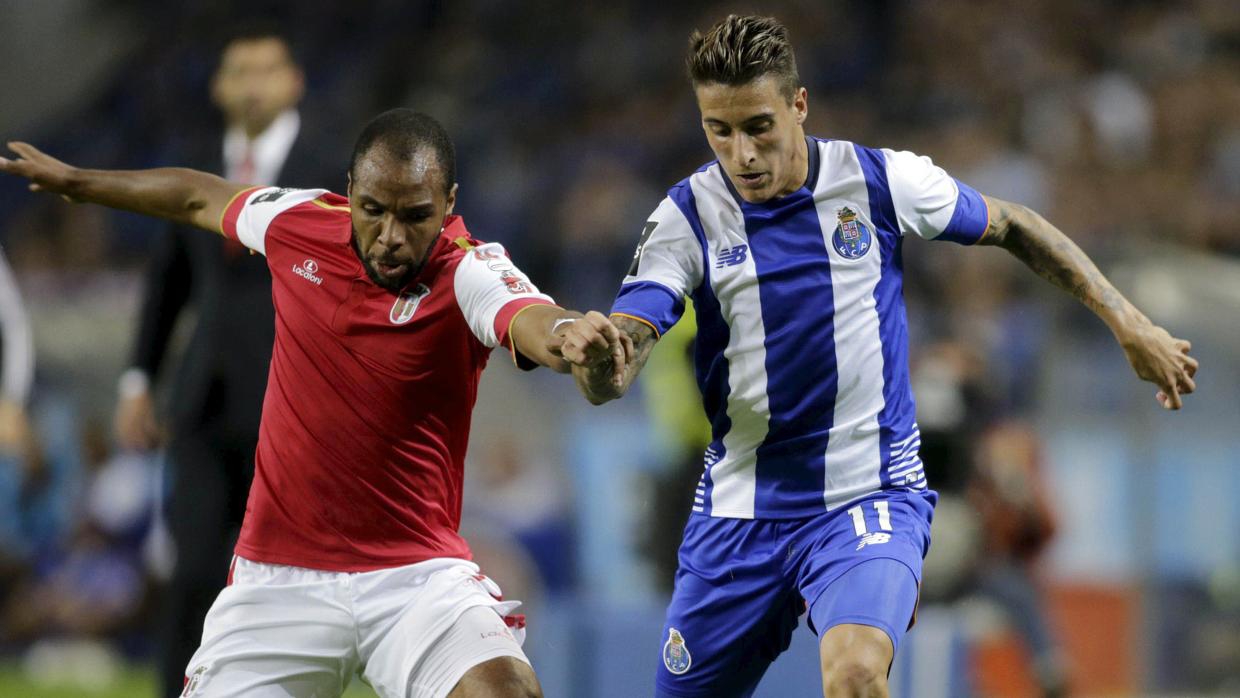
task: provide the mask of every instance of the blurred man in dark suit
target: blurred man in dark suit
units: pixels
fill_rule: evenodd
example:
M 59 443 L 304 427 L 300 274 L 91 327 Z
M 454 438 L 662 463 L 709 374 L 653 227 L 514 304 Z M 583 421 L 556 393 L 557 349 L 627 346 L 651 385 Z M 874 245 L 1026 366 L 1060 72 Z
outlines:
M 163 237 L 150 267 L 131 368 L 121 377 L 116 422 L 120 444 L 131 449 L 152 449 L 166 438 L 169 488 L 165 512 L 177 559 L 156 621 L 161 695 L 175 695 L 181 691 L 185 667 L 200 640 L 204 616 L 226 580 L 230 555 L 243 515 L 252 474 L 261 410 L 274 336 L 270 275 L 263 257 L 253 257 L 238 243 L 180 228 Z M 239 182 L 305 186 L 336 182 L 346 150 L 335 151 L 309 133 L 310 122 L 296 109 L 304 94 L 304 77 L 290 44 L 277 27 L 252 26 L 229 36 L 211 83 L 211 100 L 224 116 L 224 132 L 204 139 L 185 163 Z M 181 311 L 194 307 L 197 323 L 180 364 L 170 376 L 166 422 L 156 417 L 151 385 L 168 353 L 169 340 Z

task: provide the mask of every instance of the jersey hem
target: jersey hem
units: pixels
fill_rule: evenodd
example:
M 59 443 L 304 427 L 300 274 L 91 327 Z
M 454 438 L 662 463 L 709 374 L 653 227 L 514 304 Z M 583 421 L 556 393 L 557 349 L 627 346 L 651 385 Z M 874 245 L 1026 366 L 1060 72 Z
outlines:
M 849 505 L 877 496 L 893 493 L 916 494 L 924 494 L 930 491 L 928 487 L 917 489 L 901 486 L 882 489 L 877 489 L 844 501 L 839 504 L 828 507 L 824 504 L 812 507 L 783 510 L 758 510 L 751 512 L 722 510 L 713 507 L 710 512 L 692 510 L 690 516 L 701 516 L 715 518 L 725 518 L 743 520 L 787 520 L 813 517 L 823 514 L 837 511 Z
M 364 561 L 353 560 L 347 561 L 331 558 L 313 558 L 304 556 L 267 553 L 247 545 L 238 543 L 234 550 L 234 554 L 251 562 L 289 566 L 328 572 L 368 572 L 411 565 L 437 558 L 452 558 L 472 562 L 471 552 L 468 548 L 458 551 L 435 551 L 424 554 L 381 561 L 370 560 Z

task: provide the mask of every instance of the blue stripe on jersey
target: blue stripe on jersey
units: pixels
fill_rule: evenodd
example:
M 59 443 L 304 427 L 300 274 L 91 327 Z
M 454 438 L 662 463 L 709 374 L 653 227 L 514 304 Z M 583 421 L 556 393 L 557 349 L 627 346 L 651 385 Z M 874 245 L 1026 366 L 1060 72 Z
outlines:
M 936 238 L 968 245 L 972 245 L 981 239 L 988 227 L 988 209 L 985 202 L 977 191 L 962 182 L 955 180 L 959 191 L 956 206 L 952 216 L 944 231 Z
M 698 327 L 695 348 L 695 372 L 705 411 L 712 428 L 712 441 L 707 450 L 701 486 L 704 503 L 701 507 L 695 504 L 693 511 L 711 515 L 713 483 L 709 469 L 725 455 L 723 440 L 731 428 L 731 421 L 727 413 L 727 404 L 730 391 L 728 363 L 724 355 L 730 332 L 712 288 L 710 279 L 711 269 L 706 238 L 696 206 L 696 201 L 688 179 L 669 190 L 669 196 L 685 216 L 701 246 L 703 257 L 703 278 L 701 284 L 691 292 Z
M 820 507 L 826 479 L 825 458 L 838 388 L 834 336 L 834 301 L 830 269 L 831 262 L 811 192 L 803 188 L 791 195 L 761 204 L 742 204 L 745 228 L 757 277 L 765 340 L 769 420 L 767 437 L 757 449 L 754 512 L 809 510 Z
M 902 294 L 902 241 L 887 177 L 886 158 L 881 151 L 854 145 L 866 181 L 871 219 L 875 226 L 884 263 L 874 293 L 879 319 L 879 331 L 883 360 L 883 393 L 884 405 L 878 416 L 880 447 L 880 486 L 885 489 L 891 486 L 890 468 L 893 457 L 892 443 L 899 445 L 913 430 L 914 406 L 908 372 L 907 343 L 907 322 Z
M 619 292 L 611 310 L 612 314 L 621 313 L 637 317 L 650 322 L 655 328 L 659 336 L 665 334 L 682 317 L 684 310 L 683 296 L 660 283 L 649 281 L 639 281 L 623 285 Z

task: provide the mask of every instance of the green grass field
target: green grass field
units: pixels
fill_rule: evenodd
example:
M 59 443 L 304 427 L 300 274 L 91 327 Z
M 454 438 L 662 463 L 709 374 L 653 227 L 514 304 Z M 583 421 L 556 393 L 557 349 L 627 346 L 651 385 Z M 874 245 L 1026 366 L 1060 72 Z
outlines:
M 113 680 L 95 688 L 73 685 L 45 686 L 34 683 L 28 680 L 19 666 L 9 663 L 0 665 L 0 697 L 9 698 L 165 698 L 156 696 L 154 673 L 148 666 L 125 666 L 118 672 Z M 343 698 L 374 698 L 375 693 L 364 684 L 356 680 L 345 693 Z

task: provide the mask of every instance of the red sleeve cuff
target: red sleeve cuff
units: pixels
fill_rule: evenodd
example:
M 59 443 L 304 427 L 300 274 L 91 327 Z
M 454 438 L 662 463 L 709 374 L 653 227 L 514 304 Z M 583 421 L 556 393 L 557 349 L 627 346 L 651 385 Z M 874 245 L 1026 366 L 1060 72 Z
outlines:
M 236 225 L 241 211 L 250 194 L 262 188 L 262 186 L 254 186 L 242 190 L 236 193 L 226 206 L 221 217 L 220 226 L 220 233 L 230 239 L 240 242 L 236 229 Z
M 512 344 L 510 334 L 512 323 L 518 313 L 527 308 L 536 305 L 555 305 L 550 301 L 543 298 L 517 298 L 504 305 L 496 315 L 494 322 L 494 329 L 499 345 L 509 349 L 518 367 L 528 371 L 537 365 L 519 353 Z

